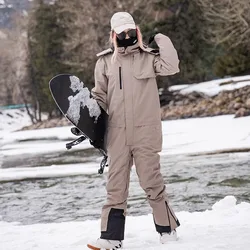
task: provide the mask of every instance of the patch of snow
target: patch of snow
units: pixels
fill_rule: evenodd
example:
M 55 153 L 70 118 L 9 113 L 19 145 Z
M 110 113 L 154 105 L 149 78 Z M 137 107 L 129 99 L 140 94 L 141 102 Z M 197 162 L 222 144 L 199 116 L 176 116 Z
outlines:
M 223 79 L 219 79 L 195 84 L 185 85 L 176 85 L 169 87 L 170 92 L 171 91 L 180 91 L 180 93 L 184 95 L 187 94 L 194 92 L 194 91 L 197 92 L 205 94 L 209 96 L 213 96 L 218 95 L 221 91 L 238 89 L 250 85 L 250 75 L 246 75 L 248 76 L 232 77 Z
M 30 125 L 32 123 L 25 109 L 8 109 L 6 110 L 0 110 L 0 121 L 1 119 L 0 126 L 0 130 L 13 131 L 19 129 L 20 129 L 25 126 Z

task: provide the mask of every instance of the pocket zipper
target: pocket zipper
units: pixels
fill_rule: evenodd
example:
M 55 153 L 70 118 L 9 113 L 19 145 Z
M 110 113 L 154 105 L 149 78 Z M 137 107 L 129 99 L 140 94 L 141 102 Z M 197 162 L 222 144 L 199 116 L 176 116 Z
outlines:
M 121 71 L 121 67 L 119 67 L 119 79 L 120 85 L 120 89 L 122 89 L 122 84 Z

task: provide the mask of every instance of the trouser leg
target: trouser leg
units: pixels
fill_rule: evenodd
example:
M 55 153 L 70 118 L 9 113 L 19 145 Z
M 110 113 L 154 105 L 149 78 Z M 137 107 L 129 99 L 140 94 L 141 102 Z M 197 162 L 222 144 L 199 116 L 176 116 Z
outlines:
M 126 210 L 130 176 L 130 171 L 132 164 L 132 159 L 130 149 L 129 147 L 125 145 L 125 134 L 123 128 L 111 128 L 108 133 L 108 153 L 110 160 L 109 164 L 108 179 L 106 187 L 107 191 L 107 199 L 106 203 L 103 207 L 102 211 L 101 224 L 101 238 L 105 239 L 114 240 L 124 240 L 125 218 Z
M 157 232 L 161 233 L 166 232 L 170 232 L 179 226 L 180 224 L 172 209 L 169 204 L 162 175 L 160 171 L 160 157 L 158 153 L 161 149 L 161 130 L 157 127 L 141 127 L 136 130 L 137 140 L 135 145 L 133 146 L 132 151 L 135 163 L 137 173 L 139 178 L 140 184 L 146 193 L 150 206 L 152 207 L 154 220 Z

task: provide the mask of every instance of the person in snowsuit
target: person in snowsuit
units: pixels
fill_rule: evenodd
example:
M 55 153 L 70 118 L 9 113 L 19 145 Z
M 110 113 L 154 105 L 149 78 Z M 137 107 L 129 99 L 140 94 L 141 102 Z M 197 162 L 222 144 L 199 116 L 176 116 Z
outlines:
M 153 217 L 156 229 L 160 236 L 161 243 L 165 243 L 176 238 L 176 229 L 180 224 L 169 204 L 162 175 L 160 171 L 160 158 L 159 153 L 162 149 L 161 111 L 158 90 L 156 80 L 157 75 L 165 76 L 174 74 L 179 72 L 179 62 L 177 53 L 170 39 L 161 33 L 155 34 L 154 39 L 160 50 L 155 50 L 145 46 L 142 41 L 142 36 L 131 15 L 126 12 L 116 12 L 111 19 L 111 33 L 110 37 L 113 47 L 98 54 L 98 58 L 95 69 L 95 86 L 92 90 L 92 94 L 99 104 L 109 115 L 107 138 L 107 149 L 109 160 L 109 168 L 107 186 L 107 201 L 102 210 L 101 223 L 101 237 L 87 247 L 91 249 L 121 249 L 124 238 L 125 219 L 131 168 L 134 162 L 139 179 L 140 185 L 145 191 L 150 205 L 153 211 Z

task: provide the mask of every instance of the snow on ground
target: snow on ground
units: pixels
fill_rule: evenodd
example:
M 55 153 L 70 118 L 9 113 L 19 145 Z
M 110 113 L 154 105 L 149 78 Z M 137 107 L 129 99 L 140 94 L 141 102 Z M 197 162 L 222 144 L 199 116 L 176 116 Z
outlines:
M 162 124 L 163 134 L 163 149 L 160 155 L 170 155 L 208 153 L 215 153 L 222 150 L 231 151 L 240 151 L 243 149 L 250 152 L 250 117 L 244 117 L 235 119 L 232 115 L 219 116 L 208 118 L 196 118 L 181 120 L 164 121 Z M 70 131 L 70 127 L 61 127 L 59 128 L 43 129 L 31 131 L 22 131 L 3 134 L 0 142 L 0 148 L 2 157 L 26 154 L 43 154 L 55 152 L 62 152 L 67 150 L 65 144 L 75 138 Z M 0 180 L 18 180 L 30 178 L 45 177 L 65 176 L 89 173 L 95 173 L 101 160 L 101 153 L 100 158 L 96 160 L 96 166 L 93 166 L 93 172 L 87 163 L 83 167 L 76 165 L 69 166 L 65 165 L 32 168 L 24 168 L 17 170 L 16 168 L 8 169 L 0 169 Z M 71 150 L 80 150 L 92 147 L 87 140 L 79 145 L 72 148 Z M 19 143 L 23 140 L 27 142 Z M 0 168 L 1 166 L 1 158 L 0 160 Z M 1 141 L 3 143 L 1 148 Z
M 13 131 L 18 130 L 24 127 L 24 126 L 28 126 L 32 124 L 31 120 L 25 108 L 19 108 L 21 109 L 16 108 L 10 109 L 2 109 L 0 106 L 0 140 L 1 138 L 1 133 L 9 132 Z M 46 114 L 42 114 L 42 120 L 48 119 Z
M 175 85 L 170 87 L 169 90 L 172 91 L 181 91 L 179 92 L 184 95 L 195 91 L 198 92 L 203 93 L 209 96 L 214 96 L 218 94 L 220 92 L 226 90 L 232 90 L 241 88 L 250 85 L 250 75 L 246 75 L 248 76 L 232 77 L 228 78 L 209 81 L 195 84 L 187 85 Z M 228 84 L 224 84 L 228 82 L 232 82 Z
M 0 108 L 0 132 L 3 131 L 13 131 L 19 129 L 20 129 L 23 127 L 31 124 L 31 121 L 25 110 L 26 109 L 9 109 L 1 110 Z
M 214 205 L 209 211 L 189 213 L 184 211 L 177 214 L 182 226 L 178 229 L 179 241 L 160 246 L 158 236 L 155 232 L 152 216 L 127 217 L 124 249 L 151 250 L 159 250 L 163 249 L 174 250 L 210 250 L 214 249 L 239 250 L 248 250 L 250 245 L 250 203 L 244 203 L 236 204 L 236 199 L 232 196 L 228 196 Z M 231 115 L 208 118 L 198 118 L 163 122 L 163 149 L 162 154 L 173 154 L 198 153 L 234 149 L 250 148 L 250 117 L 234 119 Z M 89 240 L 99 237 L 100 221 L 68 222 L 48 224 L 22 225 L 18 222 L 14 223 L 3 222 L 0 215 L 0 250 L 7 250 L 36 250 L 79 250 L 87 249 L 86 245 Z M 65 150 L 65 141 L 76 137 L 70 134 L 69 127 L 17 132 L 10 132 L 23 124 L 20 119 L 15 122 L 8 122 L 8 117 L 0 115 L 0 149 L 2 155 L 16 155 L 28 153 L 44 153 Z M 97 169 L 88 163 L 83 169 L 79 164 L 30 168 L 8 169 L 0 169 L 0 177 L 4 180 L 38 177 L 47 177 L 71 175 L 82 173 L 91 173 Z M 206 84 L 200 85 L 198 89 L 211 94 L 222 90 L 225 86 L 231 88 L 240 86 L 233 84 L 232 86 L 228 85 L 219 86 L 219 82 L 210 82 L 214 87 L 209 88 Z M 90 147 L 89 142 L 85 142 L 77 149 Z M 248 81 L 243 83 L 249 85 Z
M 29 130 L 13 132 L 0 132 L 0 147 L 2 143 L 2 147 L 1 150 L 4 155 L 15 155 L 27 153 L 37 154 L 42 153 L 54 152 L 63 150 L 67 150 L 65 144 L 72 140 L 78 138 L 70 132 L 70 127 L 63 127 L 51 128 L 35 130 Z M 71 150 L 77 149 L 81 149 L 88 148 L 91 146 L 87 140 Z
M 207 153 L 225 150 L 235 150 L 246 149 L 250 150 L 250 117 L 244 117 L 235 119 L 233 115 L 224 115 L 226 116 L 221 116 L 180 120 L 167 121 L 163 122 L 163 149 L 162 154 L 172 155 L 174 154 L 203 153 Z
M 232 115 L 224 115 L 226 116 L 221 116 L 202 118 L 197 118 L 166 121 L 162 122 L 163 138 L 163 147 L 162 154 L 172 155 L 176 154 L 199 153 L 207 153 L 212 151 L 241 149 L 246 148 L 250 149 L 250 116 L 235 119 Z M 3 155 L 15 155 L 27 153 L 43 153 L 66 150 L 65 144 L 71 140 L 76 138 L 70 131 L 70 127 L 62 127 L 58 128 L 44 129 L 29 131 L 24 131 L 0 133 L 1 144 L 2 144 L 1 150 Z M 73 149 L 82 149 L 92 147 L 87 140 Z M 19 143 L 22 141 L 27 141 L 24 143 Z
M 97 164 L 89 164 L 91 163 L 84 164 L 84 168 L 82 163 L 78 163 L 80 164 L 71 164 L 55 165 L 44 167 L 45 166 L 40 167 L 24 168 L 12 168 L 0 169 L 0 182 L 5 181 L 14 181 L 28 179 L 48 178 L 59 177 L 75 176 L 79 175 L 84 174 L 84 175 L 89 174 L 96 174 L 97 172 Z M 106 168 L 105 171 L 107 171 Z
M 1 154 L 8 156 L 14 155 L 31 154 L 44 154 L 54 152 L 61 152 L 65 150 L 66 150 L 66 143 L 70 142 L 68 141 L 64 141 L 66 142 L 54 140 L 52 138 L 49 140 L 40 141 L 39 143 L 35 142 L 19 143 L 10 144 L 2 147 L 1 152 L 2 150 Z M 71 151 L 78 150 L 86 149 L 91 147 L 91 146 L 87 141 L 85 142 L 84 142 L 78 146 L 72 148 Z
M 159 235 L 155 232 L 152 215 L 134 217 L 130 216 L 126 218 L 126 227 L 124 245 L 124 249 L 129 250 L 133 249 L 140 250 L 164 250 L 162 249 L 175 250 L 248 250 L 250 243 L 250 203 L 244 203 L 236 204 L 236 199 L 232 196 L 228 196 L 218 202 L 210 209 L 203 212 L 197 212 L 191 213 L 183 211 L 176 214 L 181 224 L 177 231 L 179 238 L 177 242 L 170 242 L 166 245 L 159 244 Z M 94 221 L 74 222 L 68 222 L 49 224 L 21 225 L 17 223 L 0 222 L 0 249 L 7 250 L 29 250 L 33 249 L 40 250 L 87 250 L 86 243 L 99 237 L 100 220 L 92 220 Z

